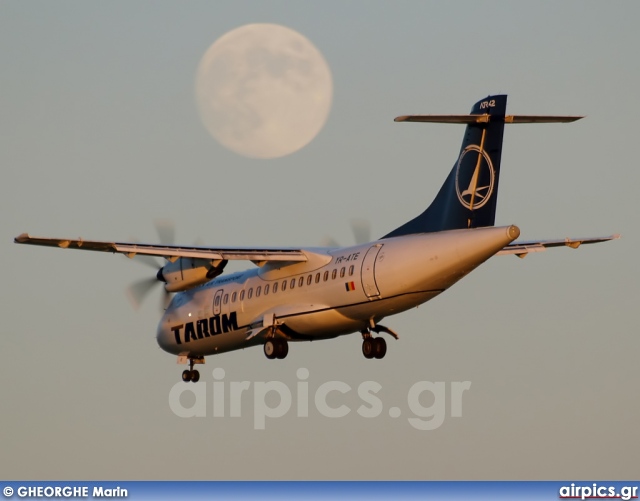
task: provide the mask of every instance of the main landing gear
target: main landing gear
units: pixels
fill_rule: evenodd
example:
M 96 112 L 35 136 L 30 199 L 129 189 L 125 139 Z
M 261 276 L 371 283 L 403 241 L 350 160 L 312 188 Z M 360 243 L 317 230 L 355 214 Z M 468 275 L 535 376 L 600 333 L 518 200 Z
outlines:
M 200 364 L 204 363 L 204 357 L 200 358 L 189 358 L 189 369 L 183 371 L 182 378 L 183 382 L 191 382 L 195 383 L 199 381 L 200 377 L 199 371 L 193 368 L 194 364 Z
M 363 338 L 362 351 L 365 358 L 370 359 L 376 358 L 377 359 L 382 359 L 386 355 L 387 349 L 387 345 L 385 339 L 381 337 L 374 338 L 371 334 L 371 330 L 377 333 L 384 332 L 389 334 L 396 339 L 398 339 L 398 335 L 390 329 L 384 326 L 375 324 L 372 319 L 370 323 L 370 328 L 366 328 L 361 331 Z
M 269 359 L 283 359 L 287 356 L 288 352 L 288 343 L 286 339 L 273 337 L 268 339 L 267 339 L 264 345 L 264 350 L 265 356 Z
M 386 355 L 387 347 L 385 339 L 380 337 L 374 339 L 369 333 L 369 337 L 365 337 L 363 340 L 362 349 L 363 354 L 365 358 L 370 359 L 374 358 L 381 359 Z

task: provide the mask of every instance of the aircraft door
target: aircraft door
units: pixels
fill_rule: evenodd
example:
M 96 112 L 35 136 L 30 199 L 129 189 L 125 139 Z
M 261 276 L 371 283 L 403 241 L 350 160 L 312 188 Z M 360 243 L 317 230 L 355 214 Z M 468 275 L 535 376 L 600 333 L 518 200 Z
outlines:
M 380 293 L 375 280 L 375 264 L 378 254 L 381 249 L 383 244 L 377 244 L 371 247 L 370 247 L 366 254 L 362 264 L 361 273 L 362 286 L 365 293 L 369 299 L 379 299 Z
M 213 303 L 213 315 L 220 315 L 221 313 L 222 297 L 223 293 L 223 289 L 218 289 L 220 290 L 217 290 L 214 296 Z

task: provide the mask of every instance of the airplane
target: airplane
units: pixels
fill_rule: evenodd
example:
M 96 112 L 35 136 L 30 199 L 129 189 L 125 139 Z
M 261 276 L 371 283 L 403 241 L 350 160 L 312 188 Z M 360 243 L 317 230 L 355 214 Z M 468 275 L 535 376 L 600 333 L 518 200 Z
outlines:
M 178 364 L 189 364 L 182 374 L 183 382 L 196 382 L 201 378 L 194 365 L 203 364 L 207 356 L 260 345 L 268 359 L 284 359 L 287 355 L 289 342 L 320 340 L 356 333 L 362 334 L 362 354 L 369 359 L 383 359 L 388 348 L 382 332 L 398 340 L 397 333 L 380 323 L 384 318 L 418 306 L 436 297 L 493 256 L 511 254 L 521 257 L 555 247 L 572 247 L 618 239 L 619 235 L 585 238 L 517 242 L 521 230 L 515 225 L 494 227 L 504 128 L 505 124 L 574 122 L 583 116 L 506 115 L 507 95 L 493 95 L 476 102 L 468 115 L 409 115 L 397 117 L 394 121 L 464 124 L 466 128 L 457 160 L 435 198 L 425 211 L 377 240 L 348 247 L 300 247 L 294 248 L 180 246 L 32 237 L 25 232 L 14 239 L 15 243 L 117 253 L 133 258 L 137 256 L 161 256 L 168 262 L 155 275 L 169 293 L 176 293 L 166 308 L 157 329 L 157 342 L 163 350 L 178 357 Z M 229 260 L 251 261 L 257 267 L 244 271 L 222 275 Z

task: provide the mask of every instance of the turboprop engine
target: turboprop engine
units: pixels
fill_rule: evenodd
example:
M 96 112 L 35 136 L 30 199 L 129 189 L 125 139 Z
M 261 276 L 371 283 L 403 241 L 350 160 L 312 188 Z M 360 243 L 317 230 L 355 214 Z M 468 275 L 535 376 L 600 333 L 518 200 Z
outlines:
M 167 292 L 177 292 L 184 291 L 203 284 L 213 279 L 222 273 L 228 261 L 226 260 L 210 260 L 198 258 L 188 258 L 182 257 L 170 262 L 164 266 L 158 271 L 157 276 L 158 280 L 165 283 L 165 288 Z

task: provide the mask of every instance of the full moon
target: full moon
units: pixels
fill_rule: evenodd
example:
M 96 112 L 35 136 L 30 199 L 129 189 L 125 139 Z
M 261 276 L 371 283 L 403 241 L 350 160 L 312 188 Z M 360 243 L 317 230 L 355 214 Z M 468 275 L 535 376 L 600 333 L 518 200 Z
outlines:
M 333 87 L 330 70 L 322 54 L 309 40 L 294 30 L 276 24 L 249 24 L 235 29 L 222 36 L 209 47 L 199 63 L 196 79 L 196 101 L 201 118 L 209 133 L 225 147 L 244 156 L 263 159 L 280 157 L 293 153 L 306 145 L 319 133 L 326 121 L 331 107 Z

